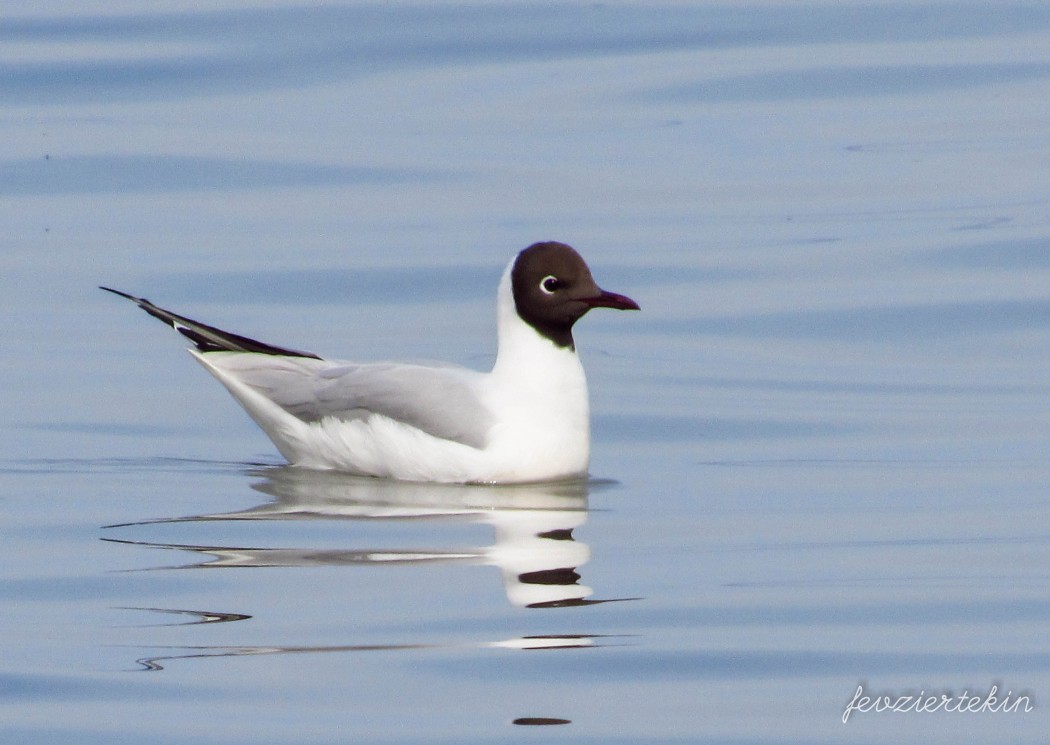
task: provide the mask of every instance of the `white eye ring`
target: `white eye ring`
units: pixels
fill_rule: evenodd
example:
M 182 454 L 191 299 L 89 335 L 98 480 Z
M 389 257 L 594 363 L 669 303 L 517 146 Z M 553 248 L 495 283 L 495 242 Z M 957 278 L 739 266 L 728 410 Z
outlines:
M 542 279 L 539 285 L 540 289 L 544 294 L 551 295 L 560 287 L 560 280 L 556 277 L 552 275 L 548 275 Z

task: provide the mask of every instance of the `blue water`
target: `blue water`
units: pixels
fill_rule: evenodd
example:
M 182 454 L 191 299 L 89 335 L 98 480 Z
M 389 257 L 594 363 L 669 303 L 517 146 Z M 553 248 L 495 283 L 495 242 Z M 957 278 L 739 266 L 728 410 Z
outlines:
M 1049 729 L 1050 509 L 1050 10 L 1040 3 L 345 4 L 311 8 L 221 1 L 210 8 L 54 1 L 5 12 L 0 34 L 0 300 L 4 321 L 0 375 L 0 741 L 24 743 L 842 743 L 1042 743 Z M 484 368 L 494 356 L 494 286 L 515 251 L 544 238 L 569 241 L 586 256 L 600 284 L 639 300 L 641 314 L 591 313 L 576 332 L 592 389 L 594 454 L 589 484 L 497 489 L 392 484 L 284 469 L 267 440 L 158 322 L 95 287 L 104 283 L 267 342 L 353 359 L 438 359 Z M 1032 701 L 1031 712 L 843 713 L 859 685 L 872 694 L 986 694 L 993 685 Z

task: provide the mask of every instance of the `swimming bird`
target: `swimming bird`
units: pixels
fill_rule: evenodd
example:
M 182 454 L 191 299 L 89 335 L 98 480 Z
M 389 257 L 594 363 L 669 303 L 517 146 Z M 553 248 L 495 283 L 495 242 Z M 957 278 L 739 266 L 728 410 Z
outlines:
M 100 288 L 126 298 L 194 343 L 190 353 L 225 386 L 292 465 L 398 480 L 458 483 L 517 483 L 550 481 L 586 477 L 590 453 L 589 404 L 585 375 L 572 338 L 572 325 L 592 308 L 640 309 L 633 299 L 600 289 L 582 257 L 570 245 L 541 241 L 517 253 L 504 271 L 497 292 L 497 355 L 492 370 L 487 373 L 460 367 L 387 362 L 363 363 L 330 360 L 315 354 L 276 346 L 222 330 L 170 312 L 143 298 L 106 287 Z

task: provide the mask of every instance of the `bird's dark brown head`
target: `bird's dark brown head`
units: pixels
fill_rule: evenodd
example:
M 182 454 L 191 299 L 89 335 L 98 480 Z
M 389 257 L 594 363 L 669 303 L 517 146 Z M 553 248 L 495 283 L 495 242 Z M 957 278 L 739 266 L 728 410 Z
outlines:
M 625 310 L 639 310 L 639 305 L 626 296 L 602 290 L 595 282 L 587 265 L 580 255 L 568 245 L 557 242 L 543 242 L 534 244 L 520 252 L 511 271 L 511 278 L 514 301 L 518 315 L 539 333 L 561 347 L 574 348 L 571 330 L 574 323 L 592 308 L 603 307 Z

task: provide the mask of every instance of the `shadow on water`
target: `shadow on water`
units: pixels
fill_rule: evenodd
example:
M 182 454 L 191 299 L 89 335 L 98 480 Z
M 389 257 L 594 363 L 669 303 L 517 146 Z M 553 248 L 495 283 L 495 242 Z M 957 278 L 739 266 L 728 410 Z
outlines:
M 192 563 L 157 567 L 145 571 L 185 569 L 361 567 L 423 566 L 437 563 L 497 567 L 507 599 L 515 607 L 530 609 L 577 607 L 629 599 L 593 599 L 593 589 L 581 583 L 580 567 L 590 561 L 590 547 L 574 537 L 574 531 L 587 520 L 589 491 L 603 483 L 582 481 L 508 486 L 453 485 L 394 482 L 282 466 L 249 471 L 261 480 L 251 486 L 272 499 L 246 510 L 160 519 L 106 526 L 111 529 L 174 523 L 264 521 L 361 520 L 401 523 L 426 519 L 430 525 L 459 525 L 465 520 L 493 526 L 494 543 L 453 549 L 428 546 L 413 548 L 352 547 L 334 548 L 255 546 L 173 543 L 128 539 L 102 538 L 105 542 L 187 553 L 194 557 Z M 464 644 L 387 644 L 239 646 L 200 646 L 172 648 L 171 653 L 138 660 L 147 669 L 161 669 L 160 660 L 290 653 L 446 648 L 557 649 L 605 646 L 600 634 L 552 634 Z M 250 614 L 166 608 L 134 608 L 190 618 L 186 623 L 161 625 L 192 625 L 248 620 Z

